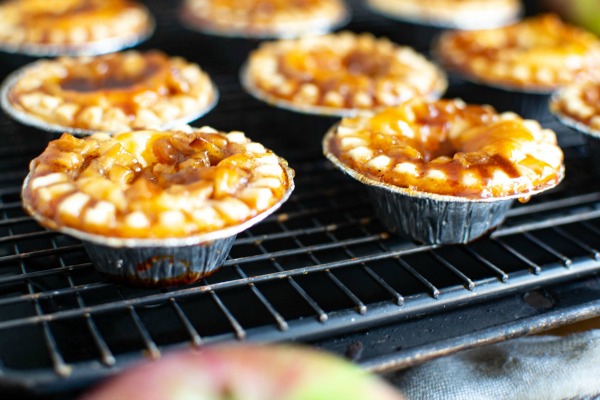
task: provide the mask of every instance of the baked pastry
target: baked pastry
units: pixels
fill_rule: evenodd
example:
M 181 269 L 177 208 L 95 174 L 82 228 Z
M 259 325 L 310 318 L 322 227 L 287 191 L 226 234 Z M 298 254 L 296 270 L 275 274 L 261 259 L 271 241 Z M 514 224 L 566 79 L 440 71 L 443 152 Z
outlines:
M 305 400 L 328 399 L 359 400 L 371 399 L 384 400 L 404 400 L 403 396 L 391 385 L 379 377 L 340 357 L 313 347 L 285 344 L 258 345 L 245 343 L 204 346 L 196 351 L 189 349 L 167 354 L 159 360 L 147 360 L 103 382 L 83 395 L 79 400 L 112 400 L 136 398 L 170 400 L 222 400 L 243 399 L 266 400 Z
M 161 283 L 163 279 L 197 278 L 206 274 L 206 259 L 217 257 L 222 262 L 229 249 L 206 250 L 222 239 L 230 246 L 236 233 L 263 219 L 286 200 L 293 188 L 293 172 L 284 161 L 258 143 L 250 141 L 242 132 L 221 133 L 206 127 L 185 132 L 144 130 L 122 133 L 115 136 L 99 133 L 80 139 L 65 133 L 57 140 L 51 142 L 43 153 L 31 162 L 30 171 L 23 188 L 23 206 L 40 224 L 83 240 L 98 269 L 109 274 L 144 283 Z M 183 269 L 185 273 L 174 273 L 171 269 Z M 174 268 L 175 260 L 181 260 L 179 268 Z
M 501 222 L 504 216 L 495 215 L 492 207 L 498 206 L 505 213 L 513 198 L 528 199 L 531 195 L 555 186 L 562 180 L 564 172 L 562 150 L 557 146 L 555 133 L 543 128 L 536 121 L 523 119 L 513 113 L 498 114 L 490 106 L 468 105 L 459 100 L 440 100 L 432 103 L 418 99 L 384 110 L 370 117 L 344 119 L 328 133 L 324 141 L 325 155 L 341 169 L 372 188 L 378 206 L 375 211 L 393 214 L 381 216 L 383 221 L 392 224 L 391 228 L 404 233 L 420 241 L 434 243 L 459 243 L 474 239 Z M 478 236 L 463 230 L 478 230 Z
M 416 96 L 437 98 L 445 91 L 447 84 L 445 73 L 424 57 L 410 48 L 397 45 L 384 38 L 377 38 L 367 33 L 359 35 L 349 32 L 290 40 L 283 40 L 265 43 L 251 53 L 246 67 L 242 73 L 242 83 L 247 90 L 258 98 L 278 106 L 308 113 L 339 115 L 352 115 L 358 112 L 367 111 L 401 103 Z
M 386 16 L 421 24 L 444 27 L 454 27 L 462 29 L 481 29 L 502 26 L 516 21 L 522 12 L 522 6 L 520 0 L 367 0 L 367 4 L 374 10 Z
M 515 24 L 501 28 L 476 31 L 452 31 L 442 34 L 434 47 L 434 52 L 445 67 L 479 83 L 521 91 L 547 93 L 586 74 L 591 70 L 600 66 L 600 40 L 592 34 L 564 23 L 554 14 L 546 14 L 527 19 Z
M 257 37 L 261 38 L 294 37 L 325 33 L 346 23 L 349 18 L 349 12 L 343 0 L 189 0 L 185 0 L 182 7 L 181 17 L 186 26 L 208 33 L 226 36 Z
M 79 133 L 87 133 L 95 131 L 116 132 L 147 128 L 167 128 L 196 119 L 214 106 L 218 96 L 217 90 L 207 74 L 197 65 L 178 57 L 170 57 L 159 51 L 140 52 L 131 50 L 126 52 L 90 57 L 63 57 L 58 59 L 38 61 L 15 72 L 5 81 L 2 91 L 2 105 L 8 113 L 23 123 L 49 130 L 67 131 Z
M 137 1 L 127 0 L 66 0 L 56 1 L 34 0 L 9 0 L 0 4 L 0 50 L 37 55 L 75 55 L 107 53 L 137 44 L 151 35 L 154 28 L 154 21 L 148 10 Z

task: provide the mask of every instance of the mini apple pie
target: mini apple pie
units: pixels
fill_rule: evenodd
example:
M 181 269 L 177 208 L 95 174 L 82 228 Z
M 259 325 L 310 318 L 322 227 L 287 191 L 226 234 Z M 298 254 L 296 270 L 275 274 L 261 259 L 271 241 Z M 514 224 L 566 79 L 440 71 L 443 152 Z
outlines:
M 259 37 L 295 37 L 328 32 L 345 23 L 349 17 L 349 12 L 343 0 L 184 0 L 181 16 L 183 21 L 188 27 L 209 33 L 226 36 Z
M 501 28 L 476 31 L 453 31 L 442 34 L 435 46 L 434 51 L 444 66 L 463 75 L 468 78 L 487 85 L 529 92 L 548 93 L 561 86 L 589 73 L 592 69 L 600 67 L 600 40 L 592 34 L 564 23 L 556 16 L 551 13 L 527 19 L 513 25 Z
M 248 63 L 242 73 L 242 83 L 249 92 L 258 98 L 278 106 L 308 113 L 339 115 L 351 115 L 401 103 L 414 97 L 438 98 L 446 89 L 447 81 L 444 72 L 411 48 L 397 45 L 384 38 L 376 38 L 369 34 L 356 34 L 348 32 L 317 37 L 310 37 L 293 40 L 283 40 L 265 43 L 250 54 Z
M 98 269 L 108 274 L 143 283 L 159 283 L 165 277 L 171 280 L 197 278 L 219 266 L 226 256 L 237 233 L 260 221 L 282 204 L 293 189 L 293 172 L 283 160 L 257 142 L 252 142 L 241 132 L 222 133 L 206 127 L 187 131 L 161 131 L 143 130 L 123 133 L 113 136 L 99 133 L 79 139 L 66 133 L 49 144 L 45 151 L 30 163 L 30 171 L 23 188 L 23 206 L 40 224 L 83 240 Z
M 101 54 L 132 46 L 150 36 L 154 28 L 154 22 L 148 10 L 136 1 L 123 0 L 9 0 L 0 3 L 0 49 L 15 52 L 37 55 L 66 55 Z
M 162 52 L 152 51 L 142 53 L 135 50 L 92 57 L 63 57 L 58 59 L 38 61 L 17 71 L 7 79 L 2 90 L 2 105 L 8 113 L 21 122 L 44 129 L 82 133 L 89 133 L 95 131 L 116 132 L 148 128 L 168 128 L 197 118 L 210 110 L 214 105 L 218 96 L 217 90 L 208 75 L 197 65 L 178 57 L 169 57 Z
M 367 4 L 374 10 L 386 16 L 421 24 L 445 27 L 454 27 L 462 29 L 481 29 L 502 26 L 517 20 L 522 11 L 521 0 L 367 0 Z
M 474 239 L 502 222 L 513 198 L 528 199 L 531 195 L 556 186 L 564 176 L 563 153 L 557 145 L 555 133 L 543 128 L 536 121 L 523 119 L 513 113 L 498 114 L 490 106 L 468 105 L 459 100 L 441 100 L 433 103 L 417 99 L 395 107 L 389 108 L 370 117 L 344 119 L 327 134 L 324 143 L 325 153 L 339 168 L 368 186 L 382 220 L 390 225 L 390 229 L 397 230 L 419 241 L 431 243 L 463 243 Z

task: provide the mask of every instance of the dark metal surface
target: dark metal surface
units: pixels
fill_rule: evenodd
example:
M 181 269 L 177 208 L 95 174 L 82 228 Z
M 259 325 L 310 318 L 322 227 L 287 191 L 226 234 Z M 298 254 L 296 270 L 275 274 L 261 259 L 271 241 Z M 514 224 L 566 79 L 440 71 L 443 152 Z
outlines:
M 0 114 L 0 326 L 0 386 L 5 392 L 16 387 L 45 395 L 77 389 L 143 358 L 153 358 L 170 349 L 228 341 L 305 341 L 346 355 L 377 372 L 402 367 L 464 348 L 501 340 L 599 314 L 597 273 L 600 269 L 600 193 L 596 177 L 589 173 L 590 156 L 580 137 L 542 114 L 544 124 L 557 130 L 566 153 L 566 179 L 558 188 L 512 207 L 504 224 L 489 236 L 467 246 L 422 246 L 388 233 L 375 217 L 363 187 L 334 169 L 321 154 L 321 138 L 336 119 L 297 114 L 269 107 L 243 92 L 237 80 L 238 70 L 256 41 L 207 36 L 184 30 L 175 20 L 176 10 L 170 2 L 149 3 L 157 18 L 157 33 L 143 48 L 159 48 L 200 63 L 214 78 L 222 95 L 216 109 L 193 125 L 211 125 L 222 130 L 241 130 L 288 159 L 297 173 L 295 193 L 279 212 L 238 237 L 222 270 L 198 284 L 161 290 L 143 290 L 114 284 L 95 272 L 81 242 L 43 229 L 22 212 L 19 191 L 29 160 L 39 154 L 53 135 L 19 125 Z M 401 24 L 370 14 L 354 3 L 354 18 L 349 28 L 359 32 L 368 30 L 423 50 L 428 28 L 400 29 Z M 450 96 L 459 95 L 469 102 L 482 98 L 480 89 L 474 85 L 451 80 Z M 522 295 L 535 288 L 551 298 L 551 307 L 531 307 Z M 0 67 L 2 75 L 32 59 L 3 54 Z M 504 96 L 497 107 L 511 110 L 512 100 Z

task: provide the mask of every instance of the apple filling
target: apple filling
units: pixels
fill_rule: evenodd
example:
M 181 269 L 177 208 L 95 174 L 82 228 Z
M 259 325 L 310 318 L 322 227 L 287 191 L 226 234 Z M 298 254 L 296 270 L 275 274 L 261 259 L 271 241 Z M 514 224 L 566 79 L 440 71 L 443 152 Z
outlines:
M 223 133 L 207 127 L 189 131 L 136 131 L 119 134 L 113 137 L 100 133 L 79 139 L 67 134 L 49 144 L 45 151 L 31 163 L 29 177 L 23 190 L 23 206 L 32 214 L 40 217 L 42 223 L 50 228 L 67 227 L 90 233 L 112 237 L 135 238 L 158 238 L 181 237 L 210 232 L 243 223 L 280 201 L 292 185 L 290 171 L 286 162 L 258 143 L 250 141 L 242 132 Z

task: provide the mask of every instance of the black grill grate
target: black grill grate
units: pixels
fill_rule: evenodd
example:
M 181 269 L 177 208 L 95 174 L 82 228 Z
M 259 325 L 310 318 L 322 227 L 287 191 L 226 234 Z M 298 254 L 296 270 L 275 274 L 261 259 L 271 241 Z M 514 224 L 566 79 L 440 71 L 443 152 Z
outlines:
M 289 159 L 297 174 L 297 189 L 281 211 L 249 231 L 240 234 L 223 269 L 199 284 L 160 290 L 146 290 L 114 285 L 96 273 L 79 241 L 42 229 L 21 210 L 20 187 L 29 160 L 41 152 L 53 135 L 23 127 L 0 115 L 4 143 L 0 151 L 0 384 L 15 385 L 56 392 L 88 383 L 143 357 L 158 357 L 164 349 L 240 340 L 268 342 L 287 340 L 311 341 L 440 312 L 596 273 L 600 266 L 600 194 L 588 166 L 589 159 L 579 137 L 549 119 L 543 122 L 557 131 L 567 156 L 567 179 L 554 191 L 535 197 L 530 203 L 514 205 L 505 224 L 489 237 L 467 246 L 421 246 L 387 233 L 375 218 L 361 186 L 333 169 L 320 155 L 320 138 L 334 119 L 299 115 L 265 106 L 242 92 L 236 79 L 237 69 L 256 42 L 208 37 L 178 28 L 171 5 L 150 3 L 158 18 L 158 33 L 144 48 L 161 48 L 199 62 L 214 76 L 221 91 L 219 108 L 194 125 L 209 124 L 223 130 L 241 129 Z M 397 28 L 397 24 L 372 15 L 356 6 L 352 30 L 386 34 L 402 44 L 408 41 Z M 451 92 L 467 99 L 476 88 L 453 80 Z M 4 55 L 6 70 L 29 60 Z

